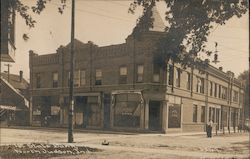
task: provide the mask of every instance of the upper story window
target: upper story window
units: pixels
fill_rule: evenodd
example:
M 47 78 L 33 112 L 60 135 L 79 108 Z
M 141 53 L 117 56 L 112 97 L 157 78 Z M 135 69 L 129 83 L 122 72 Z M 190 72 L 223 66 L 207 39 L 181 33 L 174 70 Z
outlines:
M 79 87 L 80 85 L 80 70 L 75 70 L 74 75 L 74 87 Z
M 143 82 L 144 66 L 142 65 L 137 65 L 137 82 Z
M 68 81 L 67 84 L 69 88 L 70 85 L 70 71 L 68 71 L 68 76 L 67 77 Z
M 41 88 L 41 73 L 37 73 L 36 76 L 36 88 Z
M 80 84 L 81 86 L 86 85 L 86 71 L 85 70 L 81 70 L 80 73 Z
M 187 74 L 187 83 L 186 87 L 187 85 L 187 90 L 190 90 L 191 88 L 191 75 L 188 71 Z
M 227 99 L 227 88 L 223 86 L 222 85 L 222 89 L 221 92 L 222 90 L 221 95 L 222 100 L 223 99 Z
M 210 81 L 210 96 L 213 96 L 213 82 Z
M 238 92 L 234 90 L 233 93 L 233 100 L 234 102 L 238 102 L 239 94 Z
M 95 85 L 102 85 L 102 70 L 100 69 L 96 69 L 95 76 Z
M 175 84 L 176 87 L 180 87 L 181 75 L 181 71 L 178 67 L 176 70 Z
M 204 78 L 197 77 L 197 81 L 196 92 L 200 93 L 204 93 Z
M 217 97 L 217 84 L 215 82 L 214 87 L 214 97 Z
M 119 73 L 119 77 L 120 75 L 119 80 L 119 84 L 126 84 L 127 82 L 127 67 L 126 66 L 122 66 L 121 68 L 120 66 Z
M 173 85 L 173 71 L 174 73 L 173 65 L 169 65 L 168 68 L 168 85 Z
M 154 64 L 153 67 L 153 82 L 160 82 L 160 66 L 158 64 Z
M 52 72 L 52 77 L 53 79 L 52 84 L 53 89 L 54 88 L 58 87 L 58 72 L 54 72 L 53 74 Z
M 217 85 L 219 86 L 218 91 L 218 97 L 221 98 L 221 92 L 222 94 L 221 89 L 221 85 Z

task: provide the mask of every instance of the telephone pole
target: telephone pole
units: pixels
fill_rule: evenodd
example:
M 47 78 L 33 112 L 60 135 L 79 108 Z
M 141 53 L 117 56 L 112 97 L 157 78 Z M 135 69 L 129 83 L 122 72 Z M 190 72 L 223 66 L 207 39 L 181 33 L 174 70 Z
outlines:
M 74 142 L 73 137 L 73 124 L 74 106 L 74 69 L 75 63 L 74 48 L 75 24 L 75 0 L 72 0 L 72 4 L 71 25 L 71 46 L 70 51 L 71 55 L 70 68 L 70 80 L 69 97 L 69 106 L 68 123 L 68 143 L 72 143 Z

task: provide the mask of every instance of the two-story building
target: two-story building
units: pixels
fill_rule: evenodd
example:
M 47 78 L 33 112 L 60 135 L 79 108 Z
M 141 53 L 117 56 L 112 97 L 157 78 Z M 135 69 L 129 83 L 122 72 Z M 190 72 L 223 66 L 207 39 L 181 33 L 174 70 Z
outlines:
M 216 124 L 218 129 L 225 127 L 230 127 L 237 126 L 240 119 L 243 102 L 243 87 L 240 81 L 235 79 L 232 72 L 225 72 L 210 65 L 205 69 L 205 73 L 200 73 L 199 70 L 190 68 L 184 69 L 178 64 L 173 65 L 170 61 L 167 68 L 163 68 L 155 63 L 155 45 L 158 39 L 165 33 L 152 30 L 143 33 L 140 39 L 135 39 L 130 34 L 127 38 L 125 43 L 101 47 L 93 44 L 92 42 L 85 43 L 75 40 L 75 60 L 74 95 L 75 100 L 74 121 L 75 127 L 84 128 L 142 131 L 157 131 L 161 132 L 180 131 L 204 131 L 207 120 L 212 119 Z M 61 127 L 68 125 L 69 92 L 70 60 L 70 43 L 66 46 L 62 46 L 58 48 L 56 53 L 40 55 L 30 51 L 30 90 L 32 105 L 31 109 L 32 125 L 43 125 L 48 116 L 50 116 L 49 125 Z

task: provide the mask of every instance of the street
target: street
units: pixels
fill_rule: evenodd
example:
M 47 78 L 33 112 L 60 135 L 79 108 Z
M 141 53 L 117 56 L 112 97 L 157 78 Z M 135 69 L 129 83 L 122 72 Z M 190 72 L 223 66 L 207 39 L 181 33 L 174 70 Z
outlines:
M 201 133 L 200 134 L 194 133 L 172 134 L 142 134 L 126 133 L 108 132 L 94 131 L 90 132 L 77 130 L 74 134 L 74 139 L 75 143 L 71 144 L 67 144 L 67 130 L 65 129 L 28 128 L 23 129 L 17 128 L 1 128 L 1 146 L 6 145 L 19 145 L 33 143 L 42 143 L 56 145 L 60 144 L 61 145 L 88 146 L 87 147 L 99 149 L 101 151 L 93 152 L 88 152 L 83 154 L 73 155 L 61 155 L 50 157 L 48 157 L 57 159 L 62 158 L 71 158 L 75 159 L 80 158 L 86 159 L 93 158 L 103 159 L 107 158 L 112 159 L 118 158 L 125 159 L 129 158 L 133 159 L 140 158 L 152 159 L 153 158 L 162 159 L 167 157 L 170 158 L 249 158 L 249 133 L 243 133 L 219 134 L 210 138 L 206 138 L 205 134 Z M 110 144 L 107 145 L 101 145 L 104 140 Z

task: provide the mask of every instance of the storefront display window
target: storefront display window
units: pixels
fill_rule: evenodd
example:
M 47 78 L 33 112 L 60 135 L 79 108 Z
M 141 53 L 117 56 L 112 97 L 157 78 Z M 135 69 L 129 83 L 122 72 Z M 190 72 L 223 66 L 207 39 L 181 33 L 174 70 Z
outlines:
M 168 128 L 181 128 L 181 105 L 177 104 L 171 104 L 169 105 L 168 118 Z

